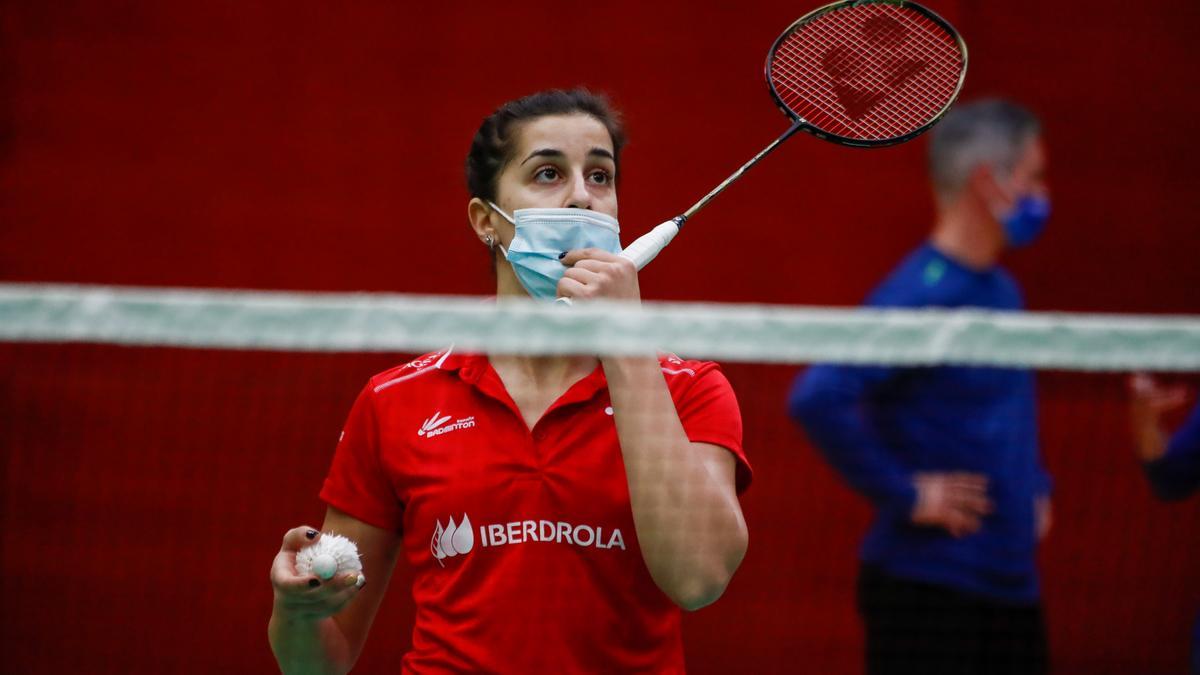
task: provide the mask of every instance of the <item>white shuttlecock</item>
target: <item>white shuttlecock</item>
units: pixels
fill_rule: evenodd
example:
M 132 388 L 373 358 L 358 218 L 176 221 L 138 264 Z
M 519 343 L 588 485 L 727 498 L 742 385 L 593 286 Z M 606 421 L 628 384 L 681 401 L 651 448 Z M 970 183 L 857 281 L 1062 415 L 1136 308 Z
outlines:
M 298 573 L 303 576 L 314 574 L 323 580 L 328 580 L 339 574 L 362 571 L 362 566 L 356 546 L 353 541 L 343 536 L 324 532 L 315 543 L 300 550 L 296 556 L 296 568 Z

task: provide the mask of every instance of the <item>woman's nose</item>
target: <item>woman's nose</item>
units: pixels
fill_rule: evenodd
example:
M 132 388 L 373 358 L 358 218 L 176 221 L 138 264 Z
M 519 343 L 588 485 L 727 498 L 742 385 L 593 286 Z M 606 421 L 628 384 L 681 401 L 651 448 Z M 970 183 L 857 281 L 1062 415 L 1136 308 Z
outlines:
M 588 190 L 585 178 L 581 175 L 575 175 L 571 183 L 571 189 L 568 202 L 566 206 L 569 208 L 580 208 L 591 209 L 591 194 Z

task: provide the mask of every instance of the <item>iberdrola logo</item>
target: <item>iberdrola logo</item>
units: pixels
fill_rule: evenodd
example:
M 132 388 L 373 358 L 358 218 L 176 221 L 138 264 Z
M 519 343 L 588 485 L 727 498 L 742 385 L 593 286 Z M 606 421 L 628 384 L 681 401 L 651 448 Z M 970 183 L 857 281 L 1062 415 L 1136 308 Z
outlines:
M 441 567 L 445 567 L 444 559 L 469 554 L 479 544 L 482 549 L 531 544 L 538 545 L 550 544 L 567 545 L 601 551 L 628 551 L 624 535 L 620 528 L 602 524 L 577 524 L 560 520 L 528 519 L 478 525 L 478 533 L 474 532 L 472 522 L 464 512 L 460 521 L 456 522 L 452 516 L 445 526 L 437 519 L 430 543 L 431 554 Z
M 437 520 L 430 546 L 432 554 L 439 564 L 444 567 L 443 559 L 470 553 L 474 547 L 474 535 L 472 525 L 468 515 L 464 513 L 460 522 L 456 523 L 452 516 L 445 527 Z

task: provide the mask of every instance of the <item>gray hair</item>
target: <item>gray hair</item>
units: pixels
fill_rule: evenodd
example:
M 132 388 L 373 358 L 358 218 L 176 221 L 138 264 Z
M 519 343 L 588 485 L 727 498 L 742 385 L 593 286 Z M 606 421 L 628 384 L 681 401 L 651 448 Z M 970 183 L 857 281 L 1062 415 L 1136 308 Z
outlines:
M 1011 174 L 1026 144 L 1040 133 L 1041 125 L 1037 117 L 1025 108 L 1008 101 L 997 99 L 988 99 L 954 107 L 934 130 L 929 147 L 929 167 L 934 189 L 940 197 L 952 197 L 960 192 L 973 170 L 979 165 L 988 165 L 1000 174 Z

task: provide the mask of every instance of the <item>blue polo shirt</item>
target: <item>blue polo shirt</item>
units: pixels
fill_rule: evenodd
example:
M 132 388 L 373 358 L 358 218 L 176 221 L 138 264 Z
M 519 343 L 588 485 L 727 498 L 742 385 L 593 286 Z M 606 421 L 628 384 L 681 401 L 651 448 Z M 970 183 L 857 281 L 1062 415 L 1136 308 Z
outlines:
M 979 367 L 877 367 L 814 365 L 795 380 L 788 409 L 832 466 L 857 491 L 869 498 L 876 507 L 875 517 L 861 549 L 861 559 L 894 576 L 941 585 L 1006 602 L 1033 603 L 1040 597 L 1035 555 L 1037 541 L 1035 500 L 1049 491 L 1049 480 L 1039 461 L 1033 374 L 1026 370 Z M 1010 275 L 998 266 L 982 271 L 966 267 L 926 243 L 907 257 L 868 298 L 869 307 L 966 307 L 1016 311 L 1024 308 L 1020 290 Z M 988 476 L 988 495 L 996 508 L 977 533 L 956 539 L 943 529 L 913 525 L 910 516 L 916 496 L 912 478 L 916 472 L 970 471 Z

